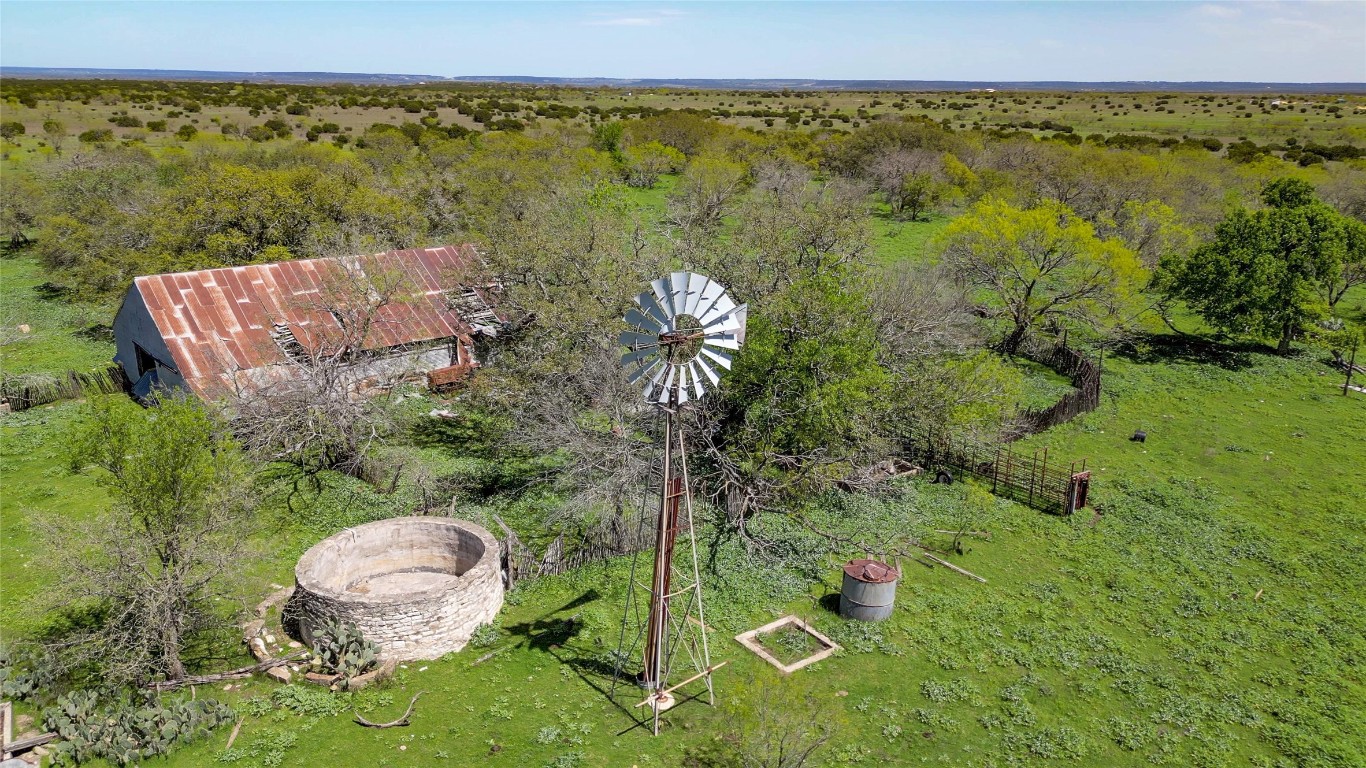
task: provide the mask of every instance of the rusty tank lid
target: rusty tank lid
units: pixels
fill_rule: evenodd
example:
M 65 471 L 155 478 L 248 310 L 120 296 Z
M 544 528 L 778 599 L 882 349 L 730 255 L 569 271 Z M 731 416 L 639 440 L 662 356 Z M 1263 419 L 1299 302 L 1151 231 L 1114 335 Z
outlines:
M 843 566 L 843 571 L 852 578 L 868 583 L 887 583 L 897 580 L 900 574 L 896 569 L 884 563 L 870 559 L 855 559 L 850 561 Z

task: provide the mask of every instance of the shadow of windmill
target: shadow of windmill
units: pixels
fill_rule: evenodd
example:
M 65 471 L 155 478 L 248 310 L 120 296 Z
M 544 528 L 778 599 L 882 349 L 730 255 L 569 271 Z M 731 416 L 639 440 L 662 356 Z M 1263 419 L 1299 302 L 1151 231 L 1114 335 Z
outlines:
M 600 640 L 593 644 L 577 641 L 585 625 L 577 610 L 602 599 L 603 595 L 595 589 L 589 589 L 574 599 L 533 619 L 503 627 L 515 639 L 507 648 L 538 651 L 549 654 L 561 664 L 572 670 L 576 676 L 633 721 L 633 724 L 616 735 L 622 735 L 640 727 L 649 727 L 650 721 L 642 717 L 640 711 L 623 702 L 622 696 L 612 696 L 612 684 L 616 670 Z M 623 690 L 635 691 L 632 685 Z

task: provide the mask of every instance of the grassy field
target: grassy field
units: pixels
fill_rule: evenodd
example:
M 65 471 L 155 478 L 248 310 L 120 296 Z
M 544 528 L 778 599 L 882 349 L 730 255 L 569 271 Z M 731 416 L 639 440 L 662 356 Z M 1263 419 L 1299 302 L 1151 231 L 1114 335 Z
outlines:
M 920 765 L 1265 766 L 1346 768 L 1366 763 L 1366 715 L 1350 702 L 1366 700 L 1366 536 L 1359 518 L 1366 482 L 1359 457 L 1366 428 L 1366 398 L 1341 396 L 1341 378 L 1310 351 L 1286 360 L 1256 348 L 1163 333 L 1106 356 L 1103 406 L 1086 417 L 1017 444 L 1025 452 L 1046 447 L 1059 461 L 1086 458 L 1094 471 L 1093 508 L 1065 519 L 994 498 L 970 481 L 945 486 L 909 479 L 876 496 L 827 495 L 812 499 L 804 513 L 819 527 L 887 548 L 912 537 L 949 550 L 945 531 L 963 526 L 990 533 L 945 558 L 986 578 L 986 584 L 905 559 L 894 618 L 880 624 L 846 623 L 833 610 L 841 561 L 864 551 L 839 547 L 782 517 L 759 518 L 749 530 L 784 556 L 767 556 L 705 527 L 707 614 L 714 660 L 730 662 L 717 676 L 718 707 L 691 700 L 667 713 L 659 739 L 637 725 L 639 691 L 627 685 L 609 697 L 608 655 L 616 646 L 629 562 L 618 560 L 522 585 L 509 594 L 495 639 L 440 660 L 409 664 L 388 684 L 349 695 L 252 679 L 232 689 L 201 687 L 196 696 L 222 696 L 245 718 L 232 751 L 225 730 L 173 754 L 165 765 L 317 766 L 700 766 L 756 702 L 793 690 L 812 696 L 798 720 L 833 723 L 836 735 L 814 763 L 825 766 Z M 82 404 L 64 403 L 0 417 L 0 624 L 6 641 L 41 628 L 46 591 L 63 576 L 50 570 L 35 522 L 44 514 L 88 518 L 103 512 L 109 499 L 91 476 L 69 474 L 62 455 Z M 265 555 L 235 580 L 245 606 L 292 580 L 292 563 L 312 542 L 351 525 L 417 509 L 413 487 L 388 495 L 333 477 L 324 493 L 289 506 L 264 482 L 260 529 L 245 543 Z M 21 256 L 0 261 L 7 337 L 0 351 L 6 371 L 51 372 L 107 361 L 109 344 L 84 332 L 112 316 L 112 308 L 77 309 L 41 292 L 41 272 Z M 800 615 L 844 646 L 840 654 L 786 678 L 732 641 L 733 635 L 789 613 Z M 878 218 L 874 224 L 876 260 L 918 259 L 945 219 L 906 224 Z M 1055 374 L 1030 368 L 1026 404 L 1043 404 L 1066 386 Z M 375 722 L 396 718 L 420 691 L 410 727 L 371 731 L 352 722 L 353 709 Z M 402 446 L 443 471 L 466 462 L 447 446 Z M 631 193 L 649 215 L 659 216 L 670 180 L 653 190 Z M 436 403 L 415 397 L 406 407 L 419 414 Z M 481 521 L 489 510 L 469 506 L 460 513 Z M 1126 439 L 1140 427 L 1149 433 L 1146 444 Z M 22 338 L 10 334 L 17 322 L 32 326 Z M 1366 291 L 1343 300 L 1359 309 Z
M 286 121 L 300 137 L 310 126 L 330 122 L 355 136 L 374 123 L 400 124 L 431 115 L 447 125 L 481 128 L 472 118 L 443 103 L 452 94 L 517 106 L 498 113 L 545 128 L 560 124 L 590 126 L 589 112 L 561 120 L 537 117 L 533 109 L 547 103 L 577 108 L 686 109 L 709 111 L 720 122 L 760 130 L 849 130 L 882 115 L 923 116 L 955 128 L 1003 128 L 1047 121 L 1068 126 L 1078 135 L 1136 133 L 1158 137 L 1212 137 L 1228 143 L 1244 137 L 1262 143 L 1296 138 L 1303 143 L 1366 145 L 1366 97 L 1359 95 L 1242 95 L 1076 92 L 753 92 L 653 89 L 587 89 L 484 86 L 481 90 L 444 90 L 417 86 L 394 91 L 396 99 L 426 99 L 430 108 L 414 114 L 398 106 L 345 105 L 338 97 L 310 106 L 307 115 L 288 115 L 283 101 L 276 108 L 254 109 L 247 98 L 223 105 L 205 104 L 201 111 L 186 114 L 149 85 L 110 82 L 97 97 L 83 100 L 38 100 L 30 106 L 11 101 L 5 107 L 5 119 L 23 123 L 27 134 L 4 147 L 5 152 L 44 153 L 50 151 L 42 134 L 43 121 L 54 119 L 66 124 L 69 147 L 83 130 L 111 128 L 121 138 L 139 138 L 153 145 L 176 145 L 175 131 L 186 124 L 215 135 L 227 123 L 243 129 L 276 118 Z M 122 114 L 147 122 L 165 120 L 166 131 L 114 127 L 110 120 Z M 799 123 L 789 127 L 784 117 L 759 117 L 737 114 L 757 110 L 800 115 Z M 269 91 L 266 85 L 241 85 L 238 94 Z M 1040 135 L 1054 132 L 1055 127 L 1027 129 Z M 361 97 L 382 91 L 358 89 Z
M 7 376 L 35 373 L 58 373 L 70 370 L 87 371 L 111 364 L 114 353 L 112 338 L 107 332 L 116 307 L 74 304 L 59 296 L 50 295 L 43 290 L 46 280 L 41 267 L 28 255 L 0 257 L 0 372 Z
M 338 698 L 255 680 L 224 696 L 248 716 L 232 753 L 223 753 L 224 733 L 176 753 L 168 764 L 317 765 L 321 759 L 377 765 L 672 765 L 726 731 L 734 708 L 771 685 L 796 686 L 814 695 L 819 715 L 841 726 L 821 765 L 934 764 L 981 766 L 1068 760 L 1084 766 L 1275 764 L 1353 766 L 1366 749 L 1366 721 L 1349 703 L 1366 697 L 1360 668 L 1366 609 L 1357 586 L 1366 575 L 1358 502 L 1366 495 L 1366 478 L 1350 460 L 1366 430 L 1366 400 L 1341 397 L 1337 380 L 1314 358 L 1283 360 L 1258 349 L 1190 346 L 1160 336 L 1107 363 L 1105 403 L 1097 413 L 1023 443 L 1064 459 L 1088 457 L 1096 474 L 1093 499 L 1104 515 L 1049 516 L 987 497 L 964 482 L 947 487 L 909 481 L 879 499 L 834 495 L 813 501 L 809 513 L 817 523 L 882 542 L 910 534 L 945 545 L 932 531 L 963 523 L 992 535 L 949 559 L 987 578 L 987 584 L 906 562 L 894 619 L 879 625 L 845 624 L 830 609 L 843 551 L 824 555 L 821 540 L 774 519 L 755 531 L 811 556 L 779 561 L 750 560 L 737 540 L 715 541 L 716 567 L 707 584 L 714 659 L 732 662 L 717 677 L 719 709 L 691 701 L 666 714 L 660 739 L 632 725 L 636 690 L 605 696 L 604 658 L 615 645 L 628 563 L 618 561 L 522 586 L 509 595 L 497 642 L 437 661 L 410 665 L 383 688 Z M 0 470 L 5 489 L 4 625 L 12 632 L 30 626 L 22 607 L 41 587 L 41 551 L 21 523 L 37 509 L 91 515 L 103 500 L 88 478 L 66 475 L 55 456 L 78 406 L 69 404 L 5 418 Z M 785 679 L 731 640 L 731 636 L 790 611 L 804 617 L 845 646 L 843 653 Z M 356 521 L 355 489 L 338 489 L 336 498 L 300 512 L 298 524 L 254 581 L 288 583 L 291 558 L 312 538 Z M 398 716 L 416 691 L 425 691 L 409 728 L 371 732 L 350 722 L 353 704 L 374 721 Z M 1150 433 L 1144 445 L 1125 439 L 1139 426 Z

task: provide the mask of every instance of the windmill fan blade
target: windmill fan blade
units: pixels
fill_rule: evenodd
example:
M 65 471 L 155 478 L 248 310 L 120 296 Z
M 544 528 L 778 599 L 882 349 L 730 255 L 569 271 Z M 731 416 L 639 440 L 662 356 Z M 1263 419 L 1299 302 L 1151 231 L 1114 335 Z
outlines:
M 744 344 L 745 338 L 745 334 L 747 323 L 747 303 L 738 307 L 732 312 L 732 316 L 738 320 L 740 326 L 736 336 L 738 342 Z
M 722 315 L 709 323 L 704 324 L 703 328 L 709 333 L 727 333 L 737 331 L 743 327 L 741 323 L 737 318 L 734 312 Z
M 704 346 L 700 350 L 703 355 L 709 357 L 722 367 L 728 370 L 732 368 L 732 358 L 728 353 L 710 349 Z
M 680 404 L 689 400 L 688 390 L 689 378 L 688 374 L 690 369 L 686 366 L 681 366 L 677 368 L 678 378 L 677 384 L 678 388 L 678 401 Z
M 724 288 L 717 283 L 709 281 L 703 290 L 695 307 L 691 314 L 699 320 L 707 315 L 711 310 L 717 300 L 725 293 Z
M 732 300 L 724 294 L 719 296 L 706 313 L 698 318 L 704 324 L 730 313 L 736 306 Z
M 662 330 L 666 330 L 671 326 L 670 317 L 660 306 L 655 296 L 648 292 L 638 294 L 636 301 L 649 316 L 655 320 L 657 326 Z
M 674 315 L 672 308 L 670 278 L 661 278 L 651 282 L 657 305 L 667 318 L 671 320 Z
M 666 364 L 658 365 L 656 371 L 647 383 L 645 390 L 645 396 L 647 400 L 652 400 L 656 390 L 660 388 L 661 380 L 672 366 Z
M 691 276 L 689 272 L 673 272 L 670 277 L 672 306 L 674 311 L 674 315 L 682 314 L 687 301 L 688 287 Z
M 651 372 L 662 362 L 655 358 L 654 360 L 645 360 L 635 369 L 631 373 L 628 377 L 628 383 L 634 384 Z
M 636 349 L 642 348 L 647 345 L 654 347 L 658 345 L 658 336 L 655 334 L 642 333 L 628 330 L 620 333 L 618 339 L 620 344 Z
M 621 358 L 621 364 L 625 367 L 638 364 L 642 364 L 651 357 L 658 357 L 658 352 L 656 348 L 635 350 L 625 353 Z
M 625 318 L 626 322 L 643 331 L 650 333 L 657 333 L 662 329 L 659 322 L 653 318 L 648 316 L 637 309 L 633 308 L 626 313 Z
M 702 372 L 713 387 L 717 386 L 719 382 L 719 378 L 709 362 L 699 357 L 693 361 L 693 365 Z
M 700 366 L 698 361 L 694 360 L 689 363 L 688 367 L 692 375 L 692 381 L 696 399 L 700 399 L 704 396 L 705 392 L 702 375 L 699 370 Z
M 709 334 L 704 337 L 704 345 L 703 349 L 710 347 L 718 347 L 735 350 L 739 350 L 739 344 L 734 334 L 726 333 L 718 333 L 714 334 Z
M 666 365 L 667 373 L 657 391 L 657 401 L 661 403 L 668 403 L 670 391 L 672 389 L 677 369 L 672 365 Z
M 692 272 L 689 282 L 688 289 L 688 297 L 684 307 L 684 313 L 695 316 L 695 312 L 710 281 L 706 276 Z

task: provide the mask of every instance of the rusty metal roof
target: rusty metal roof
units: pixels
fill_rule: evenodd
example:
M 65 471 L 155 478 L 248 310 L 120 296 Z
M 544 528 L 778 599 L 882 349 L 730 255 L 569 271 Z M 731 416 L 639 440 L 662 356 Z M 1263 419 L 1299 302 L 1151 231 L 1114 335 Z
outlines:
M 888 583 L 896 580 L 900 575 L 897 569 L 878 561 L 870 559 L 854 559 L 845 564 L 843 568 L 844 572 L 851 577 L 867 583 Z
M 392 284 L 401 275 L 401 285 L 393 290 L 394 300 L 376 309 L 361 346 L 369 350 L 458 336 L 468 338 L 470 323 L 451 307 L 445 292 L 459 288 L 458 279 L 478 258 L 473 246 L 466 245 L 392 251 L 368 256 L 300 260 L 137 277 L 134 283 L 188 385 L 200 396 L 213 397 L 244 381 L 241 373 L 289 362 L 277 338 L 292 334 L 304 348 L 345 335 L 340 317 L 347 309 L 347 297 L 373 292 L 377 280 Z

